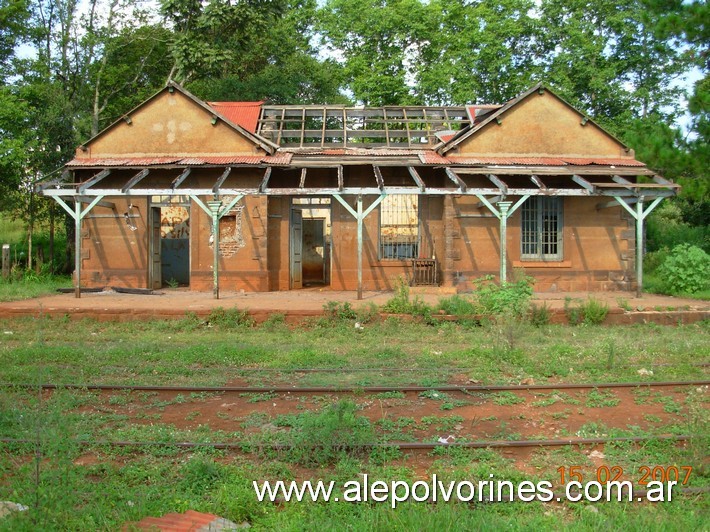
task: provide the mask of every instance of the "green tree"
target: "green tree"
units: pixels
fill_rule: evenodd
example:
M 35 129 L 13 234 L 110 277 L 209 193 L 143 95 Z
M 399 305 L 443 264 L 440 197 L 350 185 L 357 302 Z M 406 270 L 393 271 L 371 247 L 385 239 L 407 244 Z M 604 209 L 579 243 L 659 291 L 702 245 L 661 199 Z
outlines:
M 285 12 L 286 0 L 243 0 L 234 3 L 217 0 L 161 0 L 161 12 L 173 31 L 171 46 L 174 63 L 170 77 L 183 84 L 201 77 L 223 77 L 230 73 L 230 69 L 241 62 L 241 55 L 250 49 L 261 33 L 269 31 L 271 25 Z
M 455 0 L 434 0 L 427 7 L 426 35 L 422 40 L 420 61 L 417 66 L 417 91 L 428 104 L 502 103 L 515 96 L 533 84 L 539 76 L 539 69 L 536 64 L 533 45 L 539 33 L 539 21 L 530 15 L 535 6 L 534 2 L 526 0 L 502 0 L 498 2 Z
M 340 92 L 342 80 L 341 70 L 336 61 L 318 58 L 318 51 L 314 47 L 314 19 L 316 11 L 316 0 L 289 0 L 283 15 L 273 22 L 269 30 L 257 34 L 250 45 L 221 76 L 208 76 L 200 75 L 187 86 L 192 91 L 209 101 L 242 100 L 265 100 L 277 104 L 312 103 L 336 103 L 347 100 Z
M 545 76 L 571 103 L 589 113 L 599 122 L 617 134 L 623 133 L 634 119 L 644 119 L 652 115 L 671 121 L 678 115 L 681 91 L 674 83 L 677 77 L 687 66 L 680 51 L 668 41 L 657 37 L 654 32 L 656 21 L 639 0 L 619 3 L 613 0 L 542 0 L 539 11 L 545 31 L 541 35 L 538 54 L 544 66 Z
M 413 91 L 413 78 L 417 75 L 426 17 L 426 6 L 419 0 L 329 0 L 320 11 L 318 30 L 323 34 L 323 47 L 343 65 L 346 87 L 356 100 L 366 105 L 378 106 L 385 105 L 421 104 L 423 99 Z

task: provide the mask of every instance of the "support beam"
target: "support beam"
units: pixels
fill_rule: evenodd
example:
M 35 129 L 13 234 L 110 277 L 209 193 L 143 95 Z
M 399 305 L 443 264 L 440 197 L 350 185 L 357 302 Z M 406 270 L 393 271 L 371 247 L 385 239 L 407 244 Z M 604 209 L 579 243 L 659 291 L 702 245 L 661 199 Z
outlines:
M 86 181 L 80 184 L 77 191 L 81 194 L 88 188 L 94 185 L 110 175 L 111 171 L 110 169 L 105 169 L 90 178 Z
M 81 298 L 81 233 L 82 228 L 81 219 L 81 202 L 77 200 L 75 203 L 75 213 L 74 217 L 75 225 L 75 298 Z
M 607 208 L 619 207 L 619 201 L 615 199 L 611 201 L 599 203 L 595 206 L 596 210 L 599 210 Z M 629 205 L 634 204 L 638 202 L 638 198 L 633 197 L 625 199 L 625 203 Z
M 496 203 L 504 200 L 503 196 L 495 196 L 490 198 L 489 203 L 490 204 Z M 480 209 L 483 207 L 488 207 L 486 204 L 481 201 L 479 201 L 475 206 L 475 208 Z
M 131 178 L 125 186 L 120 190 L 124 194 L 136 185 L 149 174 L 150 170 L 148 169 L 144 169 Z
M 227 167 L 221 175 L 217 180 L 212 190 L 215 196 L 218 196 L 220 189 L 232 171 L 232 167 Z
M 259 192 L 264 193 L 268 187 L 269 180 L 272 172 L 272 168 L 271 167 L 267 167 L 265 171 L 264 176 L 261 183 L 259 187 Z
M 573 181 L 584 188 L 585 189 L 592 193 L 596 192 L 596 187 L 591 183 L 585 179 L 578 175 L 573 175 L 572 178 Z
M 421 177 L 418 173 L 414 167 L 409 166 L 407 168 L 411 176 L 419 188 L 420 192 L 425 193 L 426 189 L 425 185 Z
M 68 204 L 61 198 L 55 196 L 55 199 L 74 220 L 75 224 L 75 297 L 80 299 L 81 295 L 81 232 L 82 220 L 91 210 L 95 206 L 101 202 L 104 196 L 98 196 L 92 200 L 86 208 L 82 210 L 82 202 L 80 197 L 75 197 L 74 205 L 74 209 L 70 208 Z
M 212 221 L 213 247 L 213 295 L 214 299 L 219 299 L 219 231 L 220 209 L 222 205 L 222 200 L 216 200 L 214 201 L 208 201 L 207 203 L 210 210 Z
M 344 187 L 344 174 L 343 165 L 338 165 L 337 169 L 338 189 L 339 191 L 343 191 Z
M 668 187 L 669 188 L 682 188 L 677 184 L 672 182 L 659 175 L 653 175 L 652 178 L 655 183 L 663 185 Z
M 618 175 L 613 175 L 612 177 L 612 181 L 619 184 L 626 186 L 633 187 L 635 184 L 624 178 Z
M 445 168 L 445 171 L 450 180 L 456 184 L 459 188 L 462 193 L 465 193 L 467 190 L 467 186 L 463 180 L 452 170 L 449 168 Z
M 223 206 L 222 200 L 208 201 L 206 205 L 197 195 L 190 195 L 190 198 L 209 216 L 211 220 L 213 239 L 213 295 L 215 299 L 219 299 L 219 220 L 229 212 L 244 196 L 244 194 L 237 194 L 230 202 Z
M 637 286 L 636 293 L 637 297 L 641 297 L 643 288 L 643 251 L 644 247 L 643 236 L 643 224 L 645 219 L 656 207 L 662 201 L 663 197 L 656 197 L 648 207 L 644 210 L 644 197 L 639 197 L 636 203 L 636 209 L 634 209 L 624 200 L 617 196 L 615 200 L 636 220 L 636 268 Z
M 382 174 L 380 168 L 374 164 L 373 168 L 377 183 L 378 187 L 381 191 L 384 191 L 384 182 Z
M 530 176 L 529 176 L 532 182 L 539 188 L 543 191 L 547 191 L 548 187 L 543 183 L 537 175 L 532 175 Z
M 357 224 L 357 246 L 358 280 L 357 299 L 362 301 L 363 287 L 362 275 L 363 237 L 363 221 L 381 202 L 387 195 L 383 193 L 373 201 L 369 207 L 363 211 L 362 199 L 362 195 L 357 195 L 357 210 L 355 210 L 342 198 L 340 194 L 333 194 L 333 196 L 348 212 L 356 218 Z
M 191 173 L 192 169 L 193 168 L 186 168 L 179 176 L 172 181 L 171 185 L 171 189 L 174 190 L 184 182 Z
M 512 202 L 505 201 L 503 202 L 498 202 L 497 204 L 500 214 L 499 218 L 500 224 L 500 284 L 502 285 L 507 283 L 507 220 L 509 216 L 509 212 Z
M 503 196 L 506 196 L 508 193 L 508 188 L 506 184 L 496 176 L 492 174 L 488 174 L 486 177 L 497 187 L 499 188 Z
M 83 203 L 89 204 L 93 203 L 95 206 L 99 206 L 108 208 L 113 210 L 117 209 L 115 203 L 107 201 L 100 200 L 100 201 L 94 203 L 95 197 L 85 196 L 77 196 L 78 200 Z
M 299 188 L 305 188 L 305 182 L 307 173 L 307 169 L 305 167 L 301 169 L 301 171 L 299 184 Z
M 500 268 L 499 275 L 501 284 L 507 282 L 507 219 L 531 196 L 528 194 L 521 197 L 515 202 L 497 202 L 498 209 L 483 195 L 477 195 L 478 199 L 500 220 Z

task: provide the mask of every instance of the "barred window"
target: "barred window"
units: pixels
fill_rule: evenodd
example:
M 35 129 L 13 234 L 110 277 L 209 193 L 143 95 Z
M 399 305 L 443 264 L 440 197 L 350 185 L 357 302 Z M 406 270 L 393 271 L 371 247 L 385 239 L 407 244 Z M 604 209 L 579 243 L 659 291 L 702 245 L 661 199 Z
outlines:
M 419 243 L 418 195 L 387 195 L 380 204 L 380 259 L 404 260 L 418 257 Z
M 522 206 L 522 213 L 521 260 L 562 260 L 563 256 L 562 248 L 563 236 L 563 205 L 562 198 L 554 197 L 537 196 L 528 199 Z

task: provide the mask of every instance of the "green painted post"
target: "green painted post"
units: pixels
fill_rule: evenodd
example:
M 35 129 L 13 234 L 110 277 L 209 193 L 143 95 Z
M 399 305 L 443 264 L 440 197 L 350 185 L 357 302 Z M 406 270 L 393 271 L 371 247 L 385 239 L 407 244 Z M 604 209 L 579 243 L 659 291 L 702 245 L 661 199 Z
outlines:
M 362 195 L 358 195 L 357 200 L 357 242 L 358 248 L 357 252 L 358 268 L 358 278 L 357 299 L 362 301 L 363 293 L 362 265 L 363 245 L 363 212 Z
M 81 296 L 80 288 L 81 280 L 81 222 L 82 218 L 81 213 L 81 203 L 77 198 L 75 201 L 75 213 L 74 217 L 75 223 L 75 277 L 76 275 L 75 284 L 75 298 L 80 298 Z
M 222 200 L 217 200 L 213 201 L 208 201 L 207 204 L 210 210 L 212 218 L 213 246 L 213 295 L 214 299 L 219 299 L 219 222 L 220 218 L 219 214 L 222 204 Z
M 636 264 L 637 286 L 636 294 L 637 298 L 640 298 L 642 294 L 643 276 L 643 223 L 644 219 L 643 204 L 643 198 L 640 197 L 636 205 L 636 213 L 635 217 L 636 221 Z
M 502 285 L 507 282 L 507 220 L 512 202 L 498 202 L 497 205 L 499 209 L 500 235 L 500 284 Z

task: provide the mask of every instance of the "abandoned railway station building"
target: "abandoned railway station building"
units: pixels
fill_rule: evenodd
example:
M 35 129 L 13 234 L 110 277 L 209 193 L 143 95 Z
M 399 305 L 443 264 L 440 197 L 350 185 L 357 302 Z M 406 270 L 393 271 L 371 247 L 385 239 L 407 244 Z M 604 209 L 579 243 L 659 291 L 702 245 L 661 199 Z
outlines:
M 147 288 L 181 285 L 218 295 L 220 290 L 275 291 L 317 286 L 340 290 L 387 290 L 402 275 L 412 284 L 442 285 L 464 291 L 474 288 L 472 281 L 486 275 L 508 280 L 516 268 L 535 278 L 536 291 L 631 290 L 640 288 L 644 219 L 663 198 L 676 194 L 678 187 L 635 160 L 634 151 L 540 84 L 502 105 L 476 105 L 457 107 L 375 107 L 271 105 L 264 102 L 204 102 L 173 82 L 77 149 L 75 158 L 66 164 L 62 179 L 41 183 L 39 193 L 55 198 L 74 219 L 76 230 L 75 286 Z

